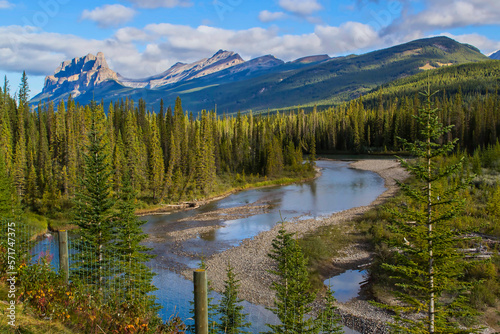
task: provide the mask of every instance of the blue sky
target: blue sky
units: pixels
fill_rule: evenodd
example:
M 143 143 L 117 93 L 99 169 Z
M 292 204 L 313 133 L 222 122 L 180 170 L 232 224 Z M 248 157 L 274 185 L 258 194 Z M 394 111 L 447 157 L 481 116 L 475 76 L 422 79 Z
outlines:
M 334 56 L 371 51 L 425 37 L 445 35 L 462 42 L 476 45 L 485 55 L 500 49 L 500 1 L 494 0 L 269 0 L 94 0 L 81 1 L 71 0 L 0 0 L 0 75 L 9 77 L 11 92 L 17 91 L 22 70 L 28 74 L 32 97 L 40 92 L 46 75 L 52 74 L 62 61 L 102 51 L 112 69 L 126 77 L 133 78 L 147 77 L 164 71 L 177 62 L 190 62 L 209 57 L 220 49 L 235 51 L 246 60 L 270 53 L 286 61 L 309 55 L 324 54 Z

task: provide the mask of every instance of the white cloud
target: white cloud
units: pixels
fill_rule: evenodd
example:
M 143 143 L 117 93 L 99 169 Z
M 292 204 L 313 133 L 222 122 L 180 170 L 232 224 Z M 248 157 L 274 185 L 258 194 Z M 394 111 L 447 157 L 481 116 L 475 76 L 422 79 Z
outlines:
M 133 9 L 117 4 L 112 5 L 106 5 L 96 8 L 92 10 L 84 10 L 81 16 L 81 19 L 86 20 L 90 20 L 96 22 L 100 27 L 105 28 L 113 26 L 117 26 L 130 21 L 136 13 Z
M 317 26 L 315 32 L 322 42 L 323 49 L 333 51 L 338 54 L 348 53 L 353 51 L 366 49 L 372 47 L 378 46 L 385 43 L 379 38 L 378 34 L 371 26 L 357 22 L 346 22 L 338 27 L 326 26 Z
M 315 0 L 280 0 L 279 5 L 284 9 L 290 12 L 303 16 L 311 15 L 314 12 L 321 10 L 323 7 Z
M 14 7 L 14 4 L 11 3 L 7 0 L 0 0 L 0 9 L 8 9 Z
M 260 21 L 265 23 L 275 21 L 284 18 L 286 14 L 282 12 L 271 12 L 267 10 L 264 10 L 259 13 L 259 19 Z
M 349 22 L 338 27 L 326 26 L 317 26 L 314 32 L 300 35 L 285 34 L 281 35 L 276 27 L 265 28 L 253 28 L 242 30 L 230 30 L 202 25 L 197 27 L 164 23 L 148 25 L 142 29 L 129 27 L 120 29 L 111 37 L 103 40 L 87 39 L 67 34 L 48 33 L 33 28 L 16 26 L 0 27 L 0 70 L 19 72 L 26 70 L 29 75 L 49 75 L 62 61 L 102 51 L 112 69 L 126 77 L 135 78 L 146 77 L 163 72 L 177 62 L 191 62 L 210 56 L 220 49 L 231 50 L 239 53 L 245 59 L 249 59 L 267 54 L 271 54 L 286 61 L 313 54 L 325 54 L 336 55 L 355 52 L 376 45 L 380 40 L 370 26 L 354 22 Z M 34 53 L 38 57 L 36 62 L 32 61 Z
M 192 5 L 191 1 L 189 0 L 124 0 L 133 4 L 138 7 L 143 8 L 158 8 L 162 7 L 166 8 L 181 7 L 187 7 Z
M 286 61 L 313 54 L 326 54 L 335 55 L 353 52 L 372 46 L 379 41 L 375 32 L 368 26 L 360 23 L 350 22 L 337 27 L 325 26 L 317 26 L 314 32 L 300 35 L 285 34 L 281 36 L 277 28 L 254 28 L 242 30 L 230 30 L 202 25 L 197 27 L 164 23 L 148 25 L 142 29 L 129 27 L 120 29 L 111 37 L 103 40 L 87 39 L 67 34 L 48 33 L 33 28 L 16 26 L 0 27 L 0 69 L 7 71 L 26 71 L 31 75 L 49 75 L 62 61 L 102 51 L 105 55 L 111 68 L 124 76 L 134 78 L 145 77 L 160 73 L 179 61 L 184 62 L 192 62 L 211 55 L 220 49 L 232 50 L 239 53 L 245 60 L 270 53 Z M 32 61 L 34 53 L 37 57 L 37 62 Z
M 0 27 L 0 66 L 2 70 L 16 72 L 21 72 L 25 69 L 29 75 L 45 75 L 52 74 L 61 61 L 83 56 L 89 53 L 95 54 L 101 50 L 112 63 L 120 68 L 122 64 L 132 65 L 131 57 L 138 62 L 137 67 L 142 69 L 137 72 L 146 70 L 140 64 L 140 55 L 135 46 L 129 43 L 121 43 L 114 39 L 99 40 L 82 38 L 75 35 L 43 32 L 36 30 L 31 27 L 12 26 Z M 32 61 L 35 54 L 36 56 L 36 61 Z
M 479 26 L 500 23 L 500 1 L 492 0 L 428 0 L 426 9 L 417 13 L 405 13 L 397 20 L 390 25 L 385 31 L 386 34 L 393 34 L 414 32 L 420 32 L 420 34 L 426 31 L 430 31 L 436 29 L 449 29 L 474 25 Z
M 29 75 L 50 75 L 62 61 L 102 51 L 105 55 L 111 68 L 126 77 L 133 78 L 147 77 L 164 71 L 177 62 L 192 62 L 211 55 L 220 49 L 236 51 L 245 59 L 249 59 L 267 54 L 271 54 L 286 61 L 305 56 L 317 54 L 342 55 L 380 48 L 427 36 L 419 32 L 381 35 L 371 25 L 358 22 L 347 22 L 338 26 L 316 25 L 313 32 L 302 34 L 282 34 L 277 27 L 262 28 L 258 27 L 241 30 L 224 29 L 205 25 L 194 27 L 164 23 L 147 25 L 141 29 L 130 27 L 119 29 L 107 39 L 88 39 L 68 34 L 49 33 L 33 27 L 10 26 L 0 27 L 0 70 L 11 72 L 21 72 L 25 69 Z M 449 36 L 463 42 L 475 45 L 485 52 L 500 50 L 500 43 L 476 34 L 471 35 Z M 38 61 L 32 61 L 35 54 Z
M 149 36 L 144 30 L 132 27 L 126 27 L 117 30 L 114 36 L 114 38 L 118 41 L 122 43 L 139 42 L 153 41 L 154 37 Z
M 334 27 L 325 25 L 317 26 L 313 33 L 298 35 L 279 35 L 279 31 L 275 28 L 253 28 L 245 30 L 229 30 L 205 26 L 195 28 L 164 23 L 147 25 L 144 29 L 149 36 L 156 35 L 157 40 L 166 40 L 158 45 L 166 57 L 184 55 L 184 61 L 190 61 L 199 59 L 201 54 L 207 55 L 220 49 L 232 50 L 238 52 L 245 58 L 251 58 L 267 54 L 272 54 L 281 59 L 290 60 L 307 55 L 327 53 L 333 55 L 343 54 L 357 51 L 378 45 L 382 42 L 371 26 L 355 22 L 348 22 L 338 27 Z M 207 39 L 211 43 L 206 43 Z

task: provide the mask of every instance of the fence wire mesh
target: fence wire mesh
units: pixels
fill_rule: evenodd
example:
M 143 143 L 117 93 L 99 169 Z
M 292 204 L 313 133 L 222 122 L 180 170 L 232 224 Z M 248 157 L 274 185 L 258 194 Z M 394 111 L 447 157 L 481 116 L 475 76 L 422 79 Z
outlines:
M 126 255 L 120 254 L 109 254 L 110 270 L 104 275 L 104 279 L 96 285 L 95 280 L 96 275 L 100 270 L 97 255 L 92 252 L 89 245 L 81 242 L 77 233 L 70 231 L 68 238 L 70 281 L 77 280 L 87 287 L 87 293 L 92 295 L 97 289 L 102 288 L 104 298 L 111 297 L 125 301 L 133 299 L 141 306 L 148 307 L 148 298 L 138 298 L 146 294 L 149 298 L 154 298 L 159 307 L 158 314 L 163 321 L 168 321 L 177 316 L 188 326 L 194 325 L 193 312 L 193 283 L 159 261 L 153 259 L 145 264 L 130 261 Z M 56 272 L 60 271 L 59 254 L 59 238 L 57 232 L 43 232 L 32 226 L 16 223 L 16 234 L 15 253 L 20 258 L 27 258 L 30 265 L 43 262 Z M 251 333 L 257 333 L 269 330 L 266 324 L 279 324 L 278 318 L 272 312 L 262 306 L 243 301 L 241 304 L 246 315 L 246 321 L 252 324 L 246 330 Z M 0 232 L 2 236 L 0 246 L 9 247 L 6 243 L 10 220 L 0 219 Z M 141 291 L 144 287 L 139 283 L 147 279 L 149 272 L 155 273 L 151 280 L 154 287 L 153 292 Z M 218 304 L 221 298 L 219 293 L 211 292 L 212 304 Z M 359 333 L 345 327 L 345 333 Z M 85 258 L 81 254 L 91 254 Z M 217 315 L 214 320 L 218 321 Z

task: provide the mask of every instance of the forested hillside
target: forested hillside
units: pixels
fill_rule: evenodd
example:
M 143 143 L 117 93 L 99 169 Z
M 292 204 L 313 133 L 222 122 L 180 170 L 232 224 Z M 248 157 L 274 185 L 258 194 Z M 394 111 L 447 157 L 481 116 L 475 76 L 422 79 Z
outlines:
M 487 61 L 445 67 L 430 71 L 419 73 L 415 75 L 396 80 L 381 86 L 364 96 L 365 104 L 372 105 L 378 104 L 381 98 L 385 100 L 396 97 L 400 100 L 410 95 L 411 96 L 424 90 L 430 84 L 433 91 L 440 91 L 448 97 L 450 97 L 458 93 L 464 93 L 468 95 L 491 93 L 489 94 L 495 94 L 500 86 L 500 61 L 495 60 Z
M 246 175 L 251 181 L 276 177 L 309 175 L 312 166 L 302 164 L 302 148 L 309 148 L 312 140 L 310 118 L 293 125 L 298 136 L 286 136 L 285 126 L 292 125 L 280 117 L 268 118 L 261 116 L 216 117 L 214 112 L 202 111 L 198 118 L 183 112 L 180 98 L 176 100 L 174 108 L 161 108 L 157 114 L 148 111 L 143 100 L 138 101 L 138 108 L 131 99 L 107 105 L 92 103 L 85 106 L 76 105 L 70 98 L 66 103 L 62 101 L 56 106 L 52 103 L 39 105 L 36 111 L 30 109 L 24 96 L 20 93 L 18 102 L 8 94 L 9 89 L 7 83 L 1 95 L 0 124 L 2 135 L 0 141 L 0 155 L 5 164 L 7 174 L 15 185 L 15 194 L 29 208 L 44 214 L 61 210 L 75 194 L 84 163 L 83 154 L 88 143 L 87 133 L 90 125 L 91 110 L 96 109 L 99 116 L 97 123 L 99 133 L 104 136 L 106 158 L 112 167 L 113 189 L 117 190 L 121 187 L 126 168 L 131 174 L 133 187 L 150 202 L 171 202 L 199 199 L 221 191 L 221 183 L 244 184 Z M 27 82 L 22 89 L 27 90 Z
M 203 111 L 196 117 L 183 111 L 180 97 L 175 102 L 174 108 L 162 106 L 157 114 L 147 109 L 145 101 L 120 100 L 106 106 L 94 103 L 82 106 L 69 99 L 65 102 L 40 104 L 36 109 L 30 109 L 27 102 L 28 86 L 25 76 L 17 101 L 10 96 L 7 81 L 1 93 L 0 118 L 0 153 L 18 196 L 26 206 L 41 213 L 61 210 L 75 194 L 82 168 L 82 153 L 85 149 L 91 110 L 97 107 L 100 117 L 99 128 L 107 143 L 106 153 L 112 168 L 114 190 L 120 189 L 125 169 L 131 170 L 133 187 L 150 203 L 173 202 L 203 198 L 221 191 L 220 184 L 237 180 L 246 183 L 246 178 L 293 176 L 301 175 L 308 167 L 302 167 L 302 155 L 317 153 L 405 151 L 397 137 L 413 141 L 417 136 L 418 128 L 413 117 L 421 105 L 420 89 L 430 83 L 433 90 L 441 90 L 434 98 L 444 124 L 455 125 L 448 139 L 459 138 L 459 146 L 472 152 L 476 148 L 496 143 L 500 131 L 499 98 L 497 86 L 500 63 L 495 61 L 439 69 L 397 81 L 374 92 L 366 97 L 323 110 L 315 108 L 308 114 L 301 109 L 266 116 L 249 114 L 232 116 L 217 115 L 212 111 Z

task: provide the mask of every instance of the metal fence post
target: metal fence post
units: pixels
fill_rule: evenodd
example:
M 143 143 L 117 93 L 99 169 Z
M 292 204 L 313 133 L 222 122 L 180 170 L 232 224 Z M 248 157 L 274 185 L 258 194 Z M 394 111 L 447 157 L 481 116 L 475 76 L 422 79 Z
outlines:
M 194 271 L 194 306 L 195 316 L 194 314 L 195 322 L 195 334 L 208 334 L 208 299 L 207 278 L 206 271 L 202 269 L 198 269 Z
M 65 279 L 66 284 L 68 284 L 69 278 L 69 266 L 68 245 L 68 240 L 67 231 L 63 230 L 59 230 L 59 260 L 60 270 L 63 274 Z

